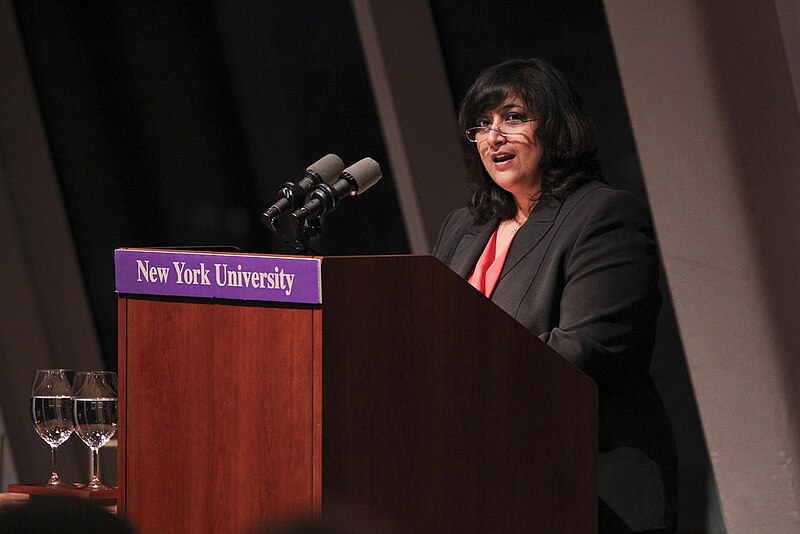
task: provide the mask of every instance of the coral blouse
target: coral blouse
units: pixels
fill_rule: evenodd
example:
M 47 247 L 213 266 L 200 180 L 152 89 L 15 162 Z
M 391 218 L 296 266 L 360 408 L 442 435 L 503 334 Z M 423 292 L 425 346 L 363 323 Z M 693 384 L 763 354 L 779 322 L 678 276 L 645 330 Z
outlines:
M 479 259 L 478 260 L 474 269 L 468 280 L 470 284 L 482 293 L 489 299 L 500 277 L 508 252 L 517 232 L 513 234 L 506 247 L 502 250 L 498 251 L 496 247 L 498 228 L 492 235 Z

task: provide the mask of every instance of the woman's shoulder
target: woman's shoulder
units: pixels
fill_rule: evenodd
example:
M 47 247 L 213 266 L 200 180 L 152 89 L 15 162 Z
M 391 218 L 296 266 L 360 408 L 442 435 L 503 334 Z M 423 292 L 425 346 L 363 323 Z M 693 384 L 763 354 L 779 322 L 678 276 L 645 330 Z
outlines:
M 597 202 L 601 203 L 606 202 L 632 202 L 642 204 L 642 201 L 633 193 L 627 190 L 616 187 L 604 182 L 594 180 L 583 184 L 570 194 L 568 198 L 574 202 Z
M 474 218 L 468 207 L 461 207 L 450 212 L 445 219 L 442 225 L 442 229 L 449 228 L 458 228 L 470 225 L 474 223 Z
M 648 209 L 642 199 L 633 193 L 624 189 L 617 188 L 604 182 L 593 181 L 583 185 L 569 195 L 564 203 L 569 211 L 577 210 L 591 214 L 607 216 L 613 214 L 623 217 L 642 217 L 649 219 Z
M 446 217 L 442 223 L 436 243 L 432 251 L 433 255 L 445 261 L 449 258 L 460 239 L 467 233 L 474 232 L 478 225 L 471 211 L 466 207 L 461 207 L 450 212 Z

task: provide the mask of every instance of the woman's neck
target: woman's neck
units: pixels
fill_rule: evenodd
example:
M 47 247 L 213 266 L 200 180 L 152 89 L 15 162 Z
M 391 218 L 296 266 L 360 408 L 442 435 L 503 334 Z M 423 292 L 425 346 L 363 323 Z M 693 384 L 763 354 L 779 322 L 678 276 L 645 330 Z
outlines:
M 537 203 L 541 195 L 541 188 L 539 185 L 534 192 L 528 192 L 523 196 L 519 196 L 515 195 L 515 201 L 517 209 L 514 220 L 521 224 L 526 221 Z

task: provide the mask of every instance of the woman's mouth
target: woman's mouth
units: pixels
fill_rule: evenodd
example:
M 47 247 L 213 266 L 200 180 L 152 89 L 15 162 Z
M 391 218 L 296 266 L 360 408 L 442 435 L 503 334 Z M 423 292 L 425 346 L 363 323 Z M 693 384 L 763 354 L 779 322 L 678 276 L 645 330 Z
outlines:
M 516 155 L 509 153 L 499 153 L 492 156 L 492 160 L 498 170 L 503 170 L 511 166 L 512 162 Z

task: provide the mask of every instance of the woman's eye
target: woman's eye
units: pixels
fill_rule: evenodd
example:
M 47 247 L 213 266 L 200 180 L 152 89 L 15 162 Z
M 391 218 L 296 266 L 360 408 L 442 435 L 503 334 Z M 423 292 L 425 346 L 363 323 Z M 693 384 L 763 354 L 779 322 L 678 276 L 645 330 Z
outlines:
M 525 116 L 521 113 L 517 112 L 511 112 L 506 115 L 505 120 L 506 121 L 520 121 L 525 120 Z
M 483 118 L 478 120 L 476 125 L 480 127 L 488 127 L 492 125 L 492 121 L 487 118 Z

